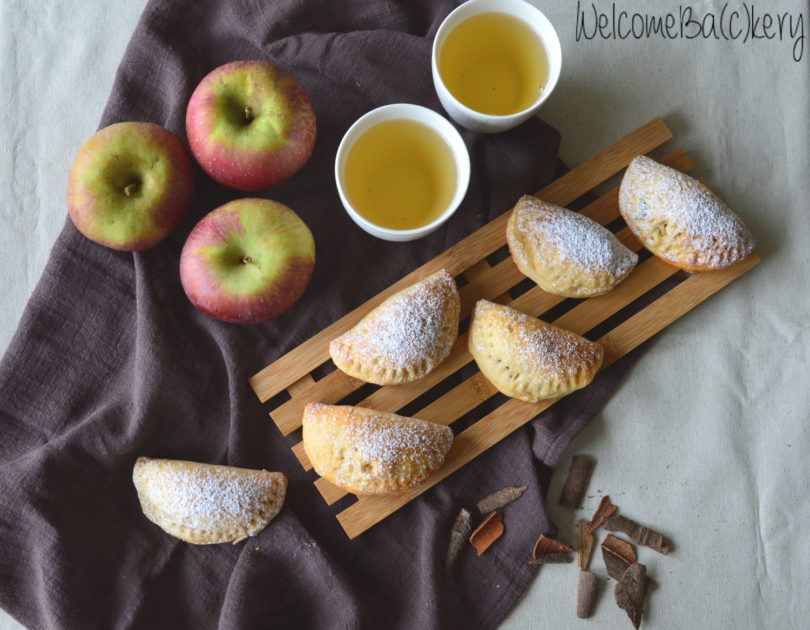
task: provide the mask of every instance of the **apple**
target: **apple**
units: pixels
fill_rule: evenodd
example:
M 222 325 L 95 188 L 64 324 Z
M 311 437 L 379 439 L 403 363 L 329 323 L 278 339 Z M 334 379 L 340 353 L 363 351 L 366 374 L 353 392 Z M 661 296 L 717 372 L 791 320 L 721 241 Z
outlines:
M 261 61 L 236 61 L 216 68 L 203 79 L 192 94 L 186 113 L 186 130 L 191 151 L 201 166 L 213 179 L 226 186 L 244 191 L 256 191 L 277 185 L 301 169 L 312 153 L 316 135 L 315 116 L 309 96 L 294 76 L 269 63 Z
M 146 249 L 159 243 L 175 228 L 191 203 L 194 184 L 192 163 L 180 139 L 170 131 L 156 124 L 141 122 L 122 122 L 105 127 L 93 135 L 80 149 L 71 168 L 68 184 L 68 208 L 71 219 L 79 231 L 91 240 L 116 250 L 135 251 Z
M 294 304 L 304 292 L 312 275 L 315 259 L 315 245 L 311 232 L 303 221 L 288 206 L 266 199 L 246 198 L 233 201 L 219 207 L 208 214 L 194 227 L 183 248 L 180 261 L 181 282 L 190 301 L 200 310 L 216 318 L 233 323 L 259 323 L 278 317 Z

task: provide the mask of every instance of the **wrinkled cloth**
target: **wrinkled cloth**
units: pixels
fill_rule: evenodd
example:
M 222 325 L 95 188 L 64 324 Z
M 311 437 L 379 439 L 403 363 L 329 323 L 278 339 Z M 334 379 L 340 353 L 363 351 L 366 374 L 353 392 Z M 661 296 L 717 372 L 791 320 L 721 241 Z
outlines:
M 182 243 L 197 220 L 222 203 L 245 195 L 214 183 L 198 170 L 194 203 L 180 227 L 158 247 L 136 254 L 111 251 L 87 240 L 67 221 L 0 367 L 0 605 L 29 628 L 489 628 L 498 624 L 521 596 L 536 570 L 524 562 L 538 533 L 555 531 L 544 508 L 544 493 L 563 448 L 603 404 L 622 375 L 621 364 L 603 372 L 591 386 L 571 396 L 354 541 L 349 541 L 334 516 L 351 498 L 328 508 L 289 449 L 298 437 L 283 438 L 248 385 L 249 376 L 511 206 L 521 194 L 539 190 L 557 171 L 558 133 L 537 118 L 500 136 L 463 134 L 471 155 L 472 177 L 466 199 L 449 224 L 420 241 L 398 244 L 379 241 L 354 226 L 340 205 L 332 173 L 337 144 L 349 125 L 367 110 L 392 102 L 413 102 L 441 111 L 430 76 L 431 37 L 456 2 L 374 0 L 330 3 L 320 0 L 152 0 L 146 7 L 121 64 L 100 126 L 131 119 L 162 124 L 184 138 L 184 108 L 197 82 L 215 66 L 237 59 L 264 59 L 295 74 L 311 95 L 318 119 L 318 140 L 309 164 L 288 182 L 260 194 L 291 206 L 312 229 L 318 249 L 315 273 L 305 296 L 278 321 L 243 327 L 216 321 L 195 310 L 180 286 L 178 264 Z M 133 461 L 142 454 L 281 471 L 290 478 L 286 507 L 264 532 L 240 545 L 193 546 L 170 537 L 142 516 L 131 479 Z M 507 509 L 505 535 L 481 558 L 466 550 L 451 577 L 443 569 L 450 527 L 458 509 L 503 486 L 529 484 L 523 497 Z M 455 423 L 462 428 L 503 400 L 498 396 Z M 468 366 L 452 383 L 472 373 Z

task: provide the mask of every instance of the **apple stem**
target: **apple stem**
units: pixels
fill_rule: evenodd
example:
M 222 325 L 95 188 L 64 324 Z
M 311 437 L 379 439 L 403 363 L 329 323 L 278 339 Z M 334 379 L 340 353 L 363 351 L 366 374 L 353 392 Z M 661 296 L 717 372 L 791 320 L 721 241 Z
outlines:
M 245 264 L 250 264 L 254 261 L 253 260 L 250 256 L 244 256 L 241 260 L 242 263 Z
M 252 110 L 250 107 L 245 107 L 244 111 L 245 115 L 245 118 L 248 123 L 252 122 L 253 119 Z
M 137 188 L 137 184 L 133 183 L 132 183 L 128 185 L 123 189 L 124 194 L 128 197 L 130 197 L 133 191 Z

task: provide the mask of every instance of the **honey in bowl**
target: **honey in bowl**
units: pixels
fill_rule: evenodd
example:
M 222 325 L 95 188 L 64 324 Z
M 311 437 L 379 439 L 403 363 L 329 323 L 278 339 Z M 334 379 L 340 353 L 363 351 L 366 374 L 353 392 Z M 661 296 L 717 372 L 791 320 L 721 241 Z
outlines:
M 531 107 L 538 100 L 549 78 L 548 56 L 541 40 L 534 30 L 521 19 L 505 13 L 490 12 L 473 15 L 460 22 L 446 37 L 438 53 L 438 69 L 444 83 L 453 96 L 465 106 L 480 113 L 499 116 L 515 114 Z
M 355 210 L 370 222 L 387 229 L 408 230 L 423 227 L 437 220 L 447 209 L 454 197 L 457 181 L 456 163 L 452 150 L 438 133 L 423 123 L 405 119 L 394 119 L 381 122 L 369 128 L 358 137 L 348 151 L 342 173 L 342 183 L 349 201 Z

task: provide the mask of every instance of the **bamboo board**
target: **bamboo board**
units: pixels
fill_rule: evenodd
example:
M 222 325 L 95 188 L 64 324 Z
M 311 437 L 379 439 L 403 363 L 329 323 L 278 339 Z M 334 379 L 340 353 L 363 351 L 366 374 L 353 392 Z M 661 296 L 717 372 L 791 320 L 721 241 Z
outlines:
M 486 259 L 506 246 L 505 229 L 510 212 L 505 213 L 347 314 L 252 377 L 250 383 L 260 400 L 264 403 L 286 390 L 290 399 L 274 405 L 269 414 L 281 432 L 287 436 L 300 429 L 304 404 L 314 401 L 335 405 L 366 384 L 335 369 L 316 381 L 311 372 L 330 361 L 328 343 L 357 323 L 363 316 L 389 296 L 445 267 L 452 276 L 463 276 L 467 283 L 460 289 L 462 321 L 469 316 L 477 299 L 484 298 L 507 304 L 538 317 L 566 300 L 546 293 L 536 286 L 513 298 L 508 291 L 525 280 L 509 256 L 493 266 Z M 756 265 L 760 261 L 755 252 L 741 263 L 727 270 L 688 275 L 652 256 L 640 264 L 622 284 L 604 296 L 578 301 L 553 323 L 584 335 L 670 278 L 684 277 L 676 286 L 625 319 L 598 339 L 606 351 L 603 369 L 669 325 L 692 308 Z M 420 487 L 392 496 L 362 497 L 335 515 L 349 537 L 353 539 L 467 463 L 556 402 L 552 399 L 535 404 L 510 399 L 457 434 L 443 466 Z M 534 194 L 541 199 L 565 207 L 623 170 L 636 155 L 651 153 L 673 138 L 662 119 L 654 119 Z M 413 383 L 377 388 L 356 405 L 394 412 L 424 395 L 473 360 L 466 347 L 466 334 L 461 334 L 447 359 L 426 377 Z M 479 371 L 410 416 L 449 425 L 498 393 Z M 618 188 L 612 188 L 580 211 L 603 224 L 619 224 L 615 236 L 633 251 L 641 251 L 641 245 L 620 220 L 617 204 Z M 657 159 L 686 173 L 693 169 L 692 160 L 679 147 Z M 329 506 L 347 495 L 344 491 L 319 477 L 314 483 Z M 291 448 L 305 469 L 312 469 L 300 440 Z

